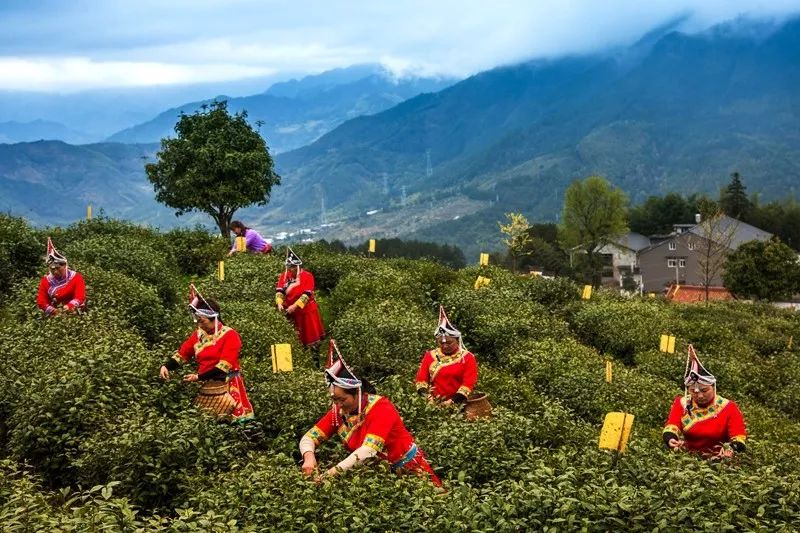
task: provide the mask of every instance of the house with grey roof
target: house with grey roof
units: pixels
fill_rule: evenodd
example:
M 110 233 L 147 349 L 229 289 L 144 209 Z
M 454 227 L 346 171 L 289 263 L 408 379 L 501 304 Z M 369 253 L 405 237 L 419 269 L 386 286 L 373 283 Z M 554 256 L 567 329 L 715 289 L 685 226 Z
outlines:
M 639 252 L 638 263 L 644 292 L 661 292 L 673 284 L 722 286 L 722 275 L 727 254 L 736 249 L 742 244 L 753 240 L 766 241 L 772 238 L 772 234 L 726 215 L 723 215 L 694 225 L 677 227 L 670 236 L 654 243 Z
M 650 246 L 651 242 L 648 237 L 634 232 L 629 232 L 617 238 L 609 241 L 596 251 L 603 256 L 604 264 L 603 276 L 602 280 L 604 285 L 613 285 L 621 288 L 623 276 L 629 272 L 638 286 L 641 284 L 638 265 L 638 252 Z

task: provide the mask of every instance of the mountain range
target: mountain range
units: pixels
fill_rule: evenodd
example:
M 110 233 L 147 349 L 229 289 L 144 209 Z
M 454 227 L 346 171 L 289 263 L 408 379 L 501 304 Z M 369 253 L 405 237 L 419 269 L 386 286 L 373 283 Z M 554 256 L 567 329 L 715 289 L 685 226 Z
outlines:
M 320 220 L 324 200 L 326 222 L 344 221 L 340 230 L 326 230 L 328 237 L 352 236 L 354 225 L 381 236 L 405 235 L 457 244 L 473 252 L 480 243 L 498 245 L 496 223 L 506 211 L 521 211 L 534 220 L 558 220 L 564 191 L 570 182 L 597 173 L 625 190 L 634 203 L 667 191 L 716 193 L 734 171 L 740 172 L 750 190 L 770 200 L 794 193 L 800 174 L 800 92 L 800 18 L 777 25 L 738 21 L 693 35 L 663 28 L 628 48 L 607 53 L 528 62 L 482 72 L 437 93 L 420 95 L 381 113 L 351 120 L 306 147 L 278 156 L 277 162 L 284 181 L 259 221 L 266 226 Z
M 572 180 L 599 173 L 626 191 L 633 202 L 670 191 L 715 193 L 738 170 L 750 192 L 757 192 L 766 200 L 793 194 L 800 174 L 800 93 L 800 18 L 776 24 L 739 20 L 698 33 L 686 33 L 664 26 L 628 47 L 600 53 L 532 61 L 482 72 L 436 92 L 424 92 L 381 111 L 347 120 L 308 145 L 277 155 L 276 164 L 283 179 L 266 208 L 244 210 L 239 217 L 269 233 L 306 227 L 327 238 L 341 238 L 350 242 L 370 237 L 397 236 L 431 239 L 464 247 L 468 257 L 479 248 L 498 247 L 497 223 L 506 211 L 521 211 L 534 221 L 558 220 L 564 190 Z M 274 86 L 264 94 L 269 102 L 294 100 L 335 109 L 335 92 L 348 83 L 303 88 L 294 82 Z M 0 168 L 14 168 L 17 175 L 28 175 L 17 167 L 27 163 L 43 177 L 42 161 L 23 161 L 15 154 L 29 145 L 14 145 L 0 155 Z M 250 118 L 287 126 L 291 114 L 266 105 L 248 108 Z M 104 144 L 68 149 L 96 151 L 113 160 Z M 0 190 L 5 190 L 5 173 L 0 170 Z M 268 133 L 264 134 L 272 150 L 279 152 Z M 102 161 L 86 154 L 94 166 Z M 140 168 L 138 180 L 148 185 Z M 320 133 L 308 130 L 309 139 Z
M 297 80 L 276 83 L 263 93 L 235 99 L 225 96 L 189 103 L 167 110 L 151 120 L 125 129 L 110 136 L 108 142 L 141 143 L 158 142 L 161 138 L 173 135 L 175 124 L 182 113 L 190 114 L 214 100 L 227 100 L 230 112 L 246 110 L 251 123 L 258 126 L 273 153 L 284 152 L 310 143 L 349 119 L 382 111 L 421 93 L 438 91 L 456 82 L 449 78 L 414 78 L 396 79 L 380 65 L 359 65 L 335 70 Z

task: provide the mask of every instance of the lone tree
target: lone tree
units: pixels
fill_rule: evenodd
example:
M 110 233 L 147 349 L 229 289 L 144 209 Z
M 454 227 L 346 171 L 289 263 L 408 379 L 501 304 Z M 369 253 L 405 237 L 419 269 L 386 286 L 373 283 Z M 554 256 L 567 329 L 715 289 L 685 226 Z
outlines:
M 582 181 L 575 181 L 566 189 L 561 225 L 559 229 L 559 238 L 567 249 L 575 250 L 579 248 L 585 251 L 592 283 L 597 287 L 600 283 L 601 263 L 598 251 L 604 244 L 628 232 L 626 213 L 628 200 L 624 192 L 611 186 L 607 180 L 599 176 L 591 176 Z
M 510 212 L 505 214 L 508 220 L 508 224 L 497 223 L 501 232 L 507 236 L 502 241 L 508 248 L 508 252 L 512 262 L 512 272 L 516 273 L 517 263 L 518 257 L 530 254 L 531 250 L 528 249 L 532 241 L 530 234 L 530 225 L 526 217 L 519 213 Z
M 157 201 L 176 209 L 176 217 L 192 211 L 200 211 L 212 216 L 223 237 L 229 238 L 229 225 L 236 210 L 253 204 L 263 205 L 268 202 L 272 187 L 280 183 L 280 177 L 275 172 L 272 158 L 264 140 L 248 123 L 246 110 L 230 115 L 225 100 L 206 105 L 191 115 L 182 114 L 175 128 L 178 137 L 162 139 L 156 162 L 144 165 L 148 178 L 154 186 Z
M 787 299 L 800 290 L 800 265 L 797 261 L 797 254 L 789 247 L 780 241 L 776 236 L 767 242 L 753 241 L 742 244 L 738 249 L 729 255 L 723 277 L 726 287 L 739 296 L 769 301 Z
M 705 292 L 705 301 L 708 303 L 710 288 L 722 275 L 728 256 L 732 249 L 738 225 L 738 220 L 728 217 L 721 209 L 714 210 L 713 204 L 709 203 L 701 207 L 701 221 L 691 231 L 692 235 L 688 238 L 688 244 L 697 252 L 697 273 Z

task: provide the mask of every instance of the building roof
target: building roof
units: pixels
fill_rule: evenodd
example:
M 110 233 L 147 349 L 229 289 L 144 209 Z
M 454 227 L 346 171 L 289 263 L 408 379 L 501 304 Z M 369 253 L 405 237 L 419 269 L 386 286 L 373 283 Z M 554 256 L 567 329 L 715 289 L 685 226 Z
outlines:
M 625 248 L 637 252 L 650 246 L 651 242 L 649 238 L 638 233 L 633 232 L 629 232 L 610 241 L 597 249 L 601 251 L 608 246 L 613 246 L 619 248 Z
M 670 287 L 665 297 L 669 300 L 688 303 L 693 302 L 701 302 L 706 300 L 706 288 L 701 285 L 679 285 L 673 284 Z M 734 299 L 732 295 L 725 287 L 713 286 L 708 286 L 708 300 L 729 300 Z
M 726 235 L 726 241 L 728 233 L 732 233 L 729 248 L 736 250 L 741 244 L 755 240 L 760 241 L 767 241 L 774 235 L 765 231 L 746 223 L 725 215 L 721 215 L 719 221 L 715 222 L 717 231 L 721 234 Z M 701 222 L 687 231 L 696 235 L 709 238 L 716 241 L 713 234 L 708 237 Z

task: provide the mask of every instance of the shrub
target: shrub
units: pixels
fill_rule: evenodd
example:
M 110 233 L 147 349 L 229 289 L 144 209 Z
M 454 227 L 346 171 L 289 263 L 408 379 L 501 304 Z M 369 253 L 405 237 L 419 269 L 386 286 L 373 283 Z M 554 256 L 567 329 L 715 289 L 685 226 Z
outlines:
M 224 258 L 230 247 L 230 242 L 218 235 L 213 235 L 199 225 L 192 229 L 184 228 L 176 228 L 163 235 L 166 242 L 181 274 L 193 276 L 204 276 L 214 269 L 218 261 Z
M 95 265 L 109 271 L 116 271 L 153 287 L 165 305 L 170 306 L 177 302 L 177 270 L 174 266 L 174 258 L 156 250 L 133 237 L 125 236 L 96 236 L 72 242 L 64 250 L 65 255 L 78 267 L 83 267 L 87 264 Z
M 35 276 L 45 254 L 45 248 L 43 243 L 39 241 L 35 232 L 23 219 L 0 214 L 0 297 L 8 294 L 15 283 L 27 277 Z

